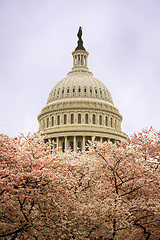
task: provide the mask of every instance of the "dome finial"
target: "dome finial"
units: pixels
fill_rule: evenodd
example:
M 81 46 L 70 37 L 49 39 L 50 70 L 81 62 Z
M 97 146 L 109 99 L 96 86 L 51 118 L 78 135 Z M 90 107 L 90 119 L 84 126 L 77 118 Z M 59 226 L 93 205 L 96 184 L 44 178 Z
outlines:
M 78 43 L 78 45 L 76 49 L 74 50 L 85 50 L 85 48 L 83 46 L 83 41 L 81 37 L 82 37 L 82 28 L 80 25 L 78 33 L 77 34 L 77 35 L 79 39 L 77 43 Z

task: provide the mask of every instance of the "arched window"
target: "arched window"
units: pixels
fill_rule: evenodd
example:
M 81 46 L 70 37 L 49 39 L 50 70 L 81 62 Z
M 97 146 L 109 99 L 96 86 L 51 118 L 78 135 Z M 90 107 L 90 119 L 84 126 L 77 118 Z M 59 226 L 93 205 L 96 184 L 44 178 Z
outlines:
M 64 114 L 64 124 L 67 124 L 67 116 L 68 115 Z
M 54 116 L 52 116 L 52 126 L 54 126 Z
M 102 91 L 100 89 L 100 95 L 102 95 Z
M 110 120 L 111 126 L 112 128 L 113 126 L 113 121 L 112 116 Z
M 106 115 L 105 120 L 105 126 L 108 126 L 108 117 Z
M 67 90 L 67 93 L 69 93 L 69 87 Z
M 95 124 L 96 122 L 96 117 L 94 113 L 92 116 L 92 123 Z
M 78 114 L 78 123 L 81 123 L 81 114 Z
M 80 93 L 81 92 L 81 88 L 79 86 L 78 92 Z
M 86 89 L 85 87 L 84 90 L 85 94 L 87 90 Z
M 74 122 L 74 114 L 71 114 L 71 124 L 75 123 Z
M 92 93 L 92 89 L 90 87 L 90 93 Z
M 85 114 L 85 123 L 88 124 L 88 114 Z
M 60 115 L 58 115 L 57 118 L 57 125 L 60 125 Z
M 64 88 L 62 91 L 62 94 L 64 94 Z
M 102 125 L 102 115 L 99 115 L 99 125 Z
M 97 94 L 97 89 L 95 89 L 95 93 Z
M 73 88 L 73 93 L 75 93 L 75 88 Z
M 47 129 L 49 126 L 49 118 L 47 118 Z

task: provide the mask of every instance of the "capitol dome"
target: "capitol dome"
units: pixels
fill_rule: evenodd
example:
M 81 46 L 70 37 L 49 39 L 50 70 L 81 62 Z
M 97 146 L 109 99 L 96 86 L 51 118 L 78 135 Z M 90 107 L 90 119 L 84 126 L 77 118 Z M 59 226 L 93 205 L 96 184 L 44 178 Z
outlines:
M 88 142 L 93 136 L 98 141 L 102 142 L 107 141 L 111 141 L 114 143 L 123 139 L 126 139 L 127 135 L 121 131 L 121 125 L 122 117 L 117 108 L 114 106 L 111 94 L 107 88 L 102 82 L 95 78 L 88 68 L 87 65 L 88 52 L 84 49 L 82 38 L 82 32 L 81 27 L 77 35 L 79 39 L 77 49 L 72 53 L 73 59 L 73 69 L 68 73 L 67 77 L 58 82 L 53 88 L 50 93 L 46 105 L 42 110 L 38 117 L 40 134 L 45 135 L 50 139 L 55 141 L 58 147 L 63 151 L 65 151 L 70 148 L 75 151 L 80 150 L 84 150 Z
M 72 71 L 68 73 L 68 76 L 57 83 L 50 93 L 48 99 L 47 104 L 52 103 L 53 101 L 66 98 L 66 99 L 71 98 L 94 98 L 99 99 L 110 102 L 113 105 L 113 101 L 111 95 L 109 91 L 103 83 L 97 79 L 93 77 L 93 74 L 86 69 L 82 71 L 79 68 L 79 71 L 75 71 L 76 67 L 77 66 L 75 66 Z

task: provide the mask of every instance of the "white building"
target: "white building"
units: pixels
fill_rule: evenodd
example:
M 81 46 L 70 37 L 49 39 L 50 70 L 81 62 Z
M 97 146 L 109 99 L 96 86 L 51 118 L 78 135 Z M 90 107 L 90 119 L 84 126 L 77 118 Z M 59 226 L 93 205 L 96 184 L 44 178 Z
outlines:
M 46 105 L 38 116 L 39 126 L 39 132 L 43 135 L 47 135 L 47 137 L 53 140 L 57 143 L 57 147 L 59 147 L 64 151 L 71 147 L 75 151 L 84 149 L 88 141 L 95 137 L 97 141 L 103 142 L 109 140 L 113 142 L 123 140 L 121 139 L 126 139 L 127 135 L 121 131 L 121 127 L 122 117 L 118 110 L 114 105 L 110 92 L 104 84 L 93 76 L 93 75 L 89 70 L 87 64 L 88 53 L 83 46 L 82 35 L 82 31 L 80 27 L 78 34 L 78 46 L 72 54 L 73 58 L 73 68 L 67 75 L 67 77 L 58 82 L 53 88 L 50 93 Z

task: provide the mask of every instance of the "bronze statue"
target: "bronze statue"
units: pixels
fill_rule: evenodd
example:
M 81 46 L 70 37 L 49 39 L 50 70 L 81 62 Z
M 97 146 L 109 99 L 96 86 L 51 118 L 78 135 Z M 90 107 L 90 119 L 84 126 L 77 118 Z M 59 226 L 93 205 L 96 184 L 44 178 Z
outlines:
M 82 27 L 80 25 L 79 30 L 77 35 L 80 40 L 82 36 Z
M 80 25 L 79 30 L 77 34 L 78 39 L 79 37 L 78 43 L 77 41 L 78 45 L 77 48 L 74 50 L 85 50 L 85 48 L 83 46 L 82 33 L 82 28 Z

